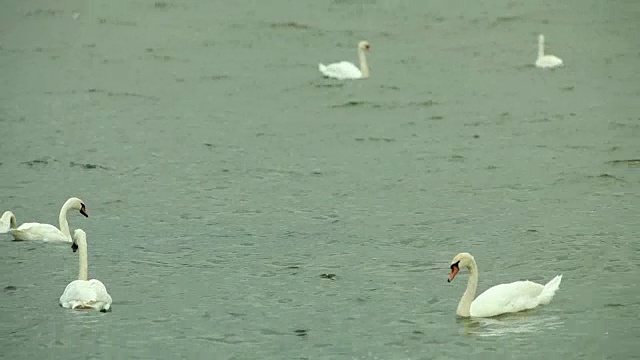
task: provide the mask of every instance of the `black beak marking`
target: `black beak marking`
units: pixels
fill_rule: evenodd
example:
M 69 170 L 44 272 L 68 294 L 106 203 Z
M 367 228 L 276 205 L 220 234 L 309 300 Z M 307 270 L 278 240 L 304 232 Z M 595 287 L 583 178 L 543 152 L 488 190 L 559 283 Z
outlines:
M 81 209 L 79 211 L 81 214 L 88 218 L 88 214 L 86 212 L 86 208 L 84 204 L 81 204 Z
M 453 273 L 454 269 L 457 269 L 459 272 L 459 262 L 461 261 L 457 261 L 456 263 L 451 264 L 450 268 Z M 447 282 L 449 283 L 452 281 L 449 279 L 447 279 Z
M 71 247 L 73 251 L 74 252 L 76 252 L 78 250 L 78 246 L 75 242 L 73 243 L 72 243 Z

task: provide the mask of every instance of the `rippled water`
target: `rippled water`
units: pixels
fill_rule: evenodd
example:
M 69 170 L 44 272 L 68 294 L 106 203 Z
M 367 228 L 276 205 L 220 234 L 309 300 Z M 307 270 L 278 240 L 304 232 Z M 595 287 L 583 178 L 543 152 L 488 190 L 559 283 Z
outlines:
M 640 128 L 640 39 L 640 4 L 635 1 L 514 2 L 304 1 L 187 2 L 167 1 L 68 1 L 9 2 L 0 14 L 0 188 L 0 211 L 13 210 L 19 223 L 33 221 L 55 223 L 60 205 L 71 195 L 85 200 L 90 218 L 69 214 L 70 225 L 88 232 L 90 275 L 103 281 L 114 300 L 112 313 L 74 312 L 59 308 L 57 298 L 77 273 L 77 256 L 65 245 L 0 241 L 0 356 L 8 358 L 331 359 L 539 358 L 614 359 L 638 357 L 639 270 Z M 561 272 L 564 280 L 551 304 L 532 311 L 490 319 L 457 319 L 454 312 L 467 280 L 464 274 L 447 285 L 448 262 L 462 250 L 474 253 L 480 269 L 480 289 L 522 278 L 544 283 Z M 316 63 L 356 59 L 355 46 L 359 39 L 370 40 L 372 77 L 366 81 L 340 82 L 320 78 Z M 548 52 L 563 58 L 567 66 L 554 72 L 534 69 L 537 33 L 546 33 Z

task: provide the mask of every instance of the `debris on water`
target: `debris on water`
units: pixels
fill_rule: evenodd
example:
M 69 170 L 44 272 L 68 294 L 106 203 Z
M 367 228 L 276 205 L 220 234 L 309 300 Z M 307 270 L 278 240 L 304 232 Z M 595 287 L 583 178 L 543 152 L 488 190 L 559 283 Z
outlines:
M 76 163 L 72 161 L 72 162 L 69 163 L 71 167 L 81 167 L 85 169 L 96 169 L 107 170 L 111 170 L 113 169 L 100 165 L 96 164 L 84 163 Z
M 640 167 L 640 159 L 619 159 L 621 160 L 616 160 L 608 161 L 607 164 L 619 165 L 620 164 L 625 164 L 630 167 Z
M 288 21 L 290 22 L 271 23 L 271 28 L 277 29 L 278 28 L 288 28 L 292 29 L 303 30 L 310 29 L 310 26 L 293 21 Z
M 324 273 L 319 276 L 322 278 L 331 280 L 335 280 L 336 276 L 336 274 L 330 273 Z
M 58 161 L 50 157 L 43 157 L 43 158 L 31 160 L 32 161 L 27 161 L 20 163 L 31 167 L 43 165 L 47 165 L 50 163 Z

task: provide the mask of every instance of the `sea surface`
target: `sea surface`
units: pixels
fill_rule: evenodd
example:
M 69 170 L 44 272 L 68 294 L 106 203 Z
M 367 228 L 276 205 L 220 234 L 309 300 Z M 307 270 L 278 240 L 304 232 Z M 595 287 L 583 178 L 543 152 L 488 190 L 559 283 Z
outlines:
M 24 1 L 4 1 L 0 17 L 0 211 L 13 210 L 19 223 L 35 221 L 57 225 L 58 211 L 65 200 L 74 195 L 86 202 L 89 218 L 70 211 L 69 224 L 88 233 L 90 276 L 103 281 L 113 299 L 112 312 L 73 311 L 59 307 L 58 299 L 67 284 L 78 276 L 78 256 L 67 243 L 14 242 L 8 234 L 0 235 L 0 359 L 640 359 L 640 14 L 639 0 L 493 1 L 334 0 L 160 1 L 95 0 Z M 562 273 L 561 287 L 550 304 L 527 312 L 490 319 L 462 319 L 454 314 L 468 277 L 464 269 L 451 284 L 446 281 L 451 260 L 458 252 L 472 252 L 479 266 L 480 292 L 496 284 L 528 279 L 542 284 Z M 357 61 L 356 43 L 369 40 L 371 79 L 356 81 L 325 80 L 317 70 L 318 62 Z M 546 34 L 547 52 L 564 59 L 565 67 L 549 71 L 534 68 L 538 33 Z

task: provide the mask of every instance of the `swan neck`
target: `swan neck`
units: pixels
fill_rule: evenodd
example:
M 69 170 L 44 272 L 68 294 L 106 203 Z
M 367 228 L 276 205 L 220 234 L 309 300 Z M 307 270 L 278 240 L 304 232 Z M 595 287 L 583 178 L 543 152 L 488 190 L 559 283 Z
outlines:
M 11 229 L 15 229 L 16 227 L 16 219 L 14 214 L 10 211 L 6 211 L 2 216 L 0 219 L 0 221 L 9 223 L 9 228 Z
M 67 213 L 70 207 L 70 203 L 68 200 L 62 207 L 59 214 L 59 223 L 61 232 L 66 236 L 70 238 L 71 238 L 71 236 L 67 219 Z
M 78 279 L 81 280 L 88 280 L 88 264 L 87 251 L 87 247 L 86 243 L 80 243 L 78 244 L 79 254 L 79 272 Z
M 370 73 L 367 61 L 365 50 L 361 49 L 358 49 L 358 53 L 360 65 L 360 69 L 362 74 L 362 78 L 368 78 L 370 74 Z
M 470 308 L 475 296 L 477 290 L 478 278 L 478 270 L 477 265 L 474 259 L 472 257 L 471 261 L 471 265 L 469 267 L 469 277 L 466 289 L 458 305 L 457 314 L 464 317 L 470 317 Z
M 540 58 L 544 57 L 544 37 L 542 36 L 540 36 L 538 40 L 538 58 Z

